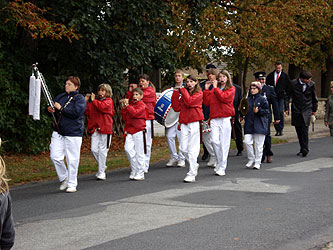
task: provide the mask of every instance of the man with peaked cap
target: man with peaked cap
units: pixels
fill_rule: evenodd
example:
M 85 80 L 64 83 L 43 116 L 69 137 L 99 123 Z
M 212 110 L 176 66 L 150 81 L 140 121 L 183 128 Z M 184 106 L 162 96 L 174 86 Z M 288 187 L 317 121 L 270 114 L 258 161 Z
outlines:
M 271 86 L 266 85 L 265 80 L 266 82 L 266 74 L 264 71 L 260 71 L 254 73 L 255 80 L 260 82 L 261 84 L 261 95 L 265 97 L 268 102 L 269 106 L 269 111 L 268 118 L 269 124 L 267 133 L 265 137 L 265 139 L 262 158 L 262 162 L 264 162 L 266 157 L 267 159 L 267 163 L 271 163 L 272 159 L 273 153 L 271 149 L 271 141 L 270 128 L 270 124 L 272 121 L 272 108 L 273 110 L 274 120 L 274 124 L 278 124 L 280 121 L 279 107 L 278 105 L 277 96 L 275 92 L 273 87 Z

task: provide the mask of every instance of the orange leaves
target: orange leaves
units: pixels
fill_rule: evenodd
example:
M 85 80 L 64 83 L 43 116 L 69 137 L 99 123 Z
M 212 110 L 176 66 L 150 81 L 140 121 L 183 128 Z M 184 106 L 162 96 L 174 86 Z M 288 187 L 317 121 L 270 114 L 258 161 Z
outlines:
M 50 21 L 43 17 L 43 14 L 47 14 L 48 10 L 40 8 L 30 2 L 24 2 L 21 0 L 16 0 L 9 3 L 3 10 L 7 11 L 11 17 L 6 21 L 15 21 L 16 25 L 22 27 L 29 32 L 33 39 L 40 38 L 48 37 L 52 39 L 56 39 L 59 40 L 65 37 L 72 43 L 72 39 L 79 39 L 80 35 L 76 33 L 74 26 L 67 28 L 65 25 L 51 21 Z
M 327 0 L 281 0 L 269 1 L 265 0 L 247 1 L 238 0 L 230 1 L 213 1 L 203 8 L 197 18 L 195 29 L 187 24 L 191 17 L 191 7 L 184 1 L 169 1 L 176 18 L 174 23 L 181 24 L 176 27 L 177 33 L 183 32 L 184 38 L 187 42 L 191 41 L 192 49 L 190 53 L 193 57 L 197 52 L 203 57 L 207 51 L 217 51 L 218 56 L 223 57 L 221 50 L 228 50 L 232 49 L 245 57 L 253 58 L 250 63 L 260 64 L 260 61 L 255 61 L 255 57 L 264 62 L 268 60 L 283 59 L 287 61 L 295 60 L 295 55 L 297 55 L 297 61 L 307 64 L 311 61 L 307 57 L 321 52 L 319 51 L 310 53 L 310 51 L 314 51 L 318 48 L 312 45 L 325 41 L 330 41 L 332 36 L 332 6 L 329 5 Z M 189 50 L 188 44 L 186 42 L 184 50 Z M 181 50 L 181 45 L 176 49 Z M 224 58 L 214 58 L 218 60 Z

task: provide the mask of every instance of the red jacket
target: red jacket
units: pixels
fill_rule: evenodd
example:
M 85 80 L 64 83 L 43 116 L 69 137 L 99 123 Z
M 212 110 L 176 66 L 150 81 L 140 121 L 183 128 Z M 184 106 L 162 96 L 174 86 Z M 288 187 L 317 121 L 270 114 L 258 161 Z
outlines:
M 154 120 L 155 118 L 154 108 L 157 102 L 156 93 L 152 86 L 148 86 L 147 88 L 143 89 L 143 96 L 142 101 L 147 105 L 148 109 L 148 116 L 147 120 Z M 128 91 L 127 90 L 126 97 L 126 98 L 130 99 L 130 103 L 132 102 L 133 94 L 132 92 Z
M 210 90 L 204 90 L 203 95 L 203 101 L 204 105 L 209 106 L 210 106 L 210 119 L 226 117 L 234 116 L 235 114 L 233 103 L 235 93 L 235 89 L 233 86 L 229 89 L 224 91 L 219 88 L 214 88 Z
M 200 121 L 204 119 L 202 109 L 202 103 L 203 95 L 202 91 L 194 93 L 191 97 L 190 95 L 186 88 L 181 88 L 181 97 L 178 90 L 175 90 L 171 98 L 171 105 L 174 110 L 174 111 L 178 112 L 180 111 L 179 119 L 179 123 L 184 124 L 192 123 L 193 122 Z
M 112 134 L 113 121 L 113 117 L 115 113 L 113 101 L 111 98 L 106 98 L 102 100 L 99 100 L 96 99 L 90 103 L 87 103 L 87 108 L 86 106 L 85 114 L 88 118 L 88 131 L 91 135 L 92 134 L 94 133 L 95 129 L 98 129 L 99 133 L 104 134 Z
M 125 108 L 121 109 L 122 120 L 123 119 L 125 123 L 125 129 L 124 127 L 125 132 L 129 133 L 130 134 L 134 134 L 140 131 L 143 131 L 146 127 L 146 122 L 148 114 L 148 109 L 144 102 L 142 100 L 137 102 L 136 102 L 129 105 Z

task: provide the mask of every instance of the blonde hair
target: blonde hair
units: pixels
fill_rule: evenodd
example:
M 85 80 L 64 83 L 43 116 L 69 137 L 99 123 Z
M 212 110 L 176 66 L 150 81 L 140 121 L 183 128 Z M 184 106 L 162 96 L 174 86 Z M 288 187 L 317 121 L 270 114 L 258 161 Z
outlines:
M 9 179 L 6 178 L 6 170 L 5 163 L 2 157 L 0 156 L 0 188 L 0 194 L 7 193 L 9 193 L 9 188 L 8 183 Z M 1 137 L 0 139 L 0 148 L 1 146 Z
M 108 97 L 112 98 L 113 92 L 112 94 L 112 89 L 110 85 L 106 83 L 103 83 L 99 85 L 97 89 L 97 90 L 101 90 L 106 91 L 106 97 Z
M 333 87 L 333 81 L 330 82 L 330 87 Z
M 218 79 L 221 74 L 227 76 L 227 80 L 228 79 L 226 84 L 224 90 L 228 90 L 229 89 L 233 86 L 231 77 L 228 71 L 226 70 L 221 70 L 223 71 L 219 72 L 217 77 Z M 219 85 L 221 85 L 220 82 Z
M 184 76 L 184 72 L 182 70 L 178 69 L 176 69 L 174 73 L 175 74 L 179 73 L 180 74 L 181 74 L 183 78 Z

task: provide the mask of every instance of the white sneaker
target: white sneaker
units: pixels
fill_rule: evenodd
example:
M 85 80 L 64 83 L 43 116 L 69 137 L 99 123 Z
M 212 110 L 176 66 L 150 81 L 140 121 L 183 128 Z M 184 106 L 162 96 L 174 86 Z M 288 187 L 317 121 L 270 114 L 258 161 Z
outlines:
M 74 187 L 68 187 L 66 190 L 67 193 L 73 193 L 77 191 L 78 190 Z
M 188 176 L 188 175 L 184 178 L 184 182 L 191 183 L 196 181 L 195 178 L 195 176 Z
M 224 170 L 221 169 L 215 172 L 215 174 L 219 176 L 225 176 L 226 175 Z
M 106 180 L 106 174 L 104 173 L 97 173 L 96 176 L 97 179 L 100 180 Z
M 185 160 L 179 160 L 177 166 L 180 167 L 185 167 Z
M 66 177 L 61 183 L 60 187 L 58 188 L 62 191 L 65 190 L 68 186 L 68 178 Z
M 144 179 L 144 174 L 136 174 L 133 179 L 133 180 L 140 181 L 144 180 L 145 178 Z
M 259 170 L 260 168 L 260 164 L 256 163 L 255 163 L 253 167 L 253 169 L 255 169 Z
M 246 163 L 246 168 L 251 168 L 254 162 L 250 160 L 251 161 L 248 161 L 247 165 Z
M 135 172 L 131 171 L 129 177 L 130 180 L 133 180 L 136 174 Z
M 179 161 L 173 158 L 171 158 L 166 164 L 167 167 L 176 166 L 178 162 Z
M 211 157 L 208 163 L 207 164 L 208 167 L 216 167 L 217 163 L 215 158 Z

